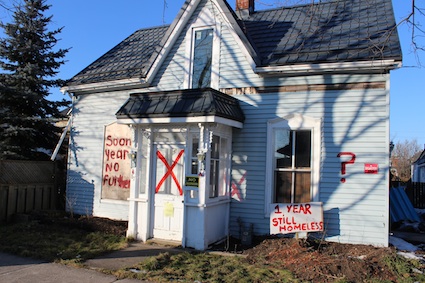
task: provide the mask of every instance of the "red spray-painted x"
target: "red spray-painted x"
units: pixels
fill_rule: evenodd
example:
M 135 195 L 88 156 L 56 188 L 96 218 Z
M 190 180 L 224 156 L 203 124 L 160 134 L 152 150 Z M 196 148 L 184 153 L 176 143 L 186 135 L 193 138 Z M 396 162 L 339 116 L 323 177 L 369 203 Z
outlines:
M 171 166 L 169 164 L 165 157 L 164 157 L 160 151 L 157 151 L 157 157 L 163 162 L 167 169 L 167 171 L 157 185 L 156 188 L 155 192 L 157 193 L 160 189 L 163 183 L 164 183 L 168 176 L 172 175 L 171 176 L 176 184 L 180 194 L 181 195 L 183 194 L 181 185 L 180 184 L 178 180 L 173 171 L 174 168 L 183 154 L 185 150 L 181 150 L 174 161 L 173 162 Z
M 239 188 L 245 180 L 247 171 L 245 172 L 239 181 L 235 184 L 236 183 L 232 181 L 231 187 L 232 189 L 231 193 L 231 197 L 232 197 L 236 194 L 237 198 L 238 196 L 239 201 L 242 201 L 242 196 Z

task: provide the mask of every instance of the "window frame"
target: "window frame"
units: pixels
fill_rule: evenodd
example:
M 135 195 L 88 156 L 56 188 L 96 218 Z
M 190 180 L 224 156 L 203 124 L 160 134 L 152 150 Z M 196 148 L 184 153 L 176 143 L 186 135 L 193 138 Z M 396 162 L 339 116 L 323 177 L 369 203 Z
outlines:
M 205 128 L 211 135 L 211 137 L 216 136 L 219 138 L 219 158 L 211 158 L 211 148 L 208 149 L 205 156 L 205 194 L 206 192 L 205 201 L 206 204 L 214 204 L 214 203 L 227 200 L 230 201 L 231 181 L 231 158 L 232 134 L 230 126 L 217 125 L 213 126 L 209 125 Z M 213 197 L 210 194 L 210 186 L 211 182 L 210 177 L 210 167 L 212 159 L 219 162 L 219 176 L 226 176 L 222 179 L 218 178 L 218 195 Z M 194 140 L 198 139 L 199 143 L 199 130 L 195 128 L 191 130 L 188 139 L 190 155 L 187 159 L 189 163 L 187 169 L 192 175 L 192 161 L 197 162 L 197 158 L 192 154 L 198 149 L 194 149 Z M 226 143 L 223 143 L 224 139 Z
M 198 16 L 188 29 L 186 33 L 186 41 L 185 54 L 187 58 L 185 68 L 184 86 L 189 89 L 192 89 L 193 56 L 194 54 L 194 44 L 195 32 L 200 30 L 213 29 L 212 57 L 211 68 L 211 80 L 210 87 L 214 89 L 219 89 L 219 73 L 220 55 L 221 33 L 221 26 L 219 22 L 213 20 L 214 18 L 209 10 L 202 12 L 206 15 L 203 17 Z
M 218 157 L 212 157 L 212 149 L 209 150 L 207 154 L 207 159 L 210 166 L 209 169 L 210 171 L 212 165 L 218 165 L 217 171 L 215 171 L 216 175 L 213 177 L 217 178 L 215 180 L 211 180 L 211 170 L 207 177 L 207 181 L 206 185 L 208 192 L 208 199 L 212 200 L 219 199 L 228 199 L 230 192 L 230 166 L 231 162 L 230 155 L 227 153 L 230 152 L 229 143 L 229 138 L 221 134 L 214 133 L 212 136 L 218 138 Z M 215 188 L 217 195 L 211 195 L 211 188 Z
M 191 44 L 192 44 L 191 58 L 190 63 L 191 61 L 190 72 L 190 81 L 189 79 L 190 88 L 198 88 L 193 86 L 195 76 L 199 79 L 201 76 L 198 74 L 194 75 L 195 67 L 195 62 L 196 46 L 195 44 L 197 39 L 196 38 L 196 34 L 199 32 L 205 32 L 210 31 L 212 32 L 211 47 L 211 60 L 209 68 L 209 86 L 204 86 L 204 88 L 207 87 L 211 87 L 212 81 L 213 62 L 214 40 L 214 28 L 210 27 L 203 27 L 201 28 L 196 28 L 192 29 L 192 40 Z
M 312 145 L 311 141 L 312 135 L 310 129 L 294 130 L 295 129 L 281 128 L 273 128 L 273 135 L 274 139 L 273 142 L 274 152 L 276 149 L 276 143 L 278 140 L 276 134 L 285 132 L 289 134 L 288 139 L 288 144 L 286 145 L 290 147 L 290 159 L 288 164 L 281 164 L 284 166 L 278 167 L 276 163 L 277 161 L 276 157 L 273 157 L 274 182 L 273 187 L 273 196 L 274 202 L 276 202 L 277 196 L 277 176 L 280 173 L 289 173 L 291 181 L 290 182 L 290 199 L 289 203 L 296 203 L 294 200 L 300 187 L 298 187 L 298 177 L 302 176 L 302 175 L 307 172 L 310 180 L 308 184 L 309 184 L 310 189 L 308 192 L 310 197 L 309 202 L 311 199 L 311 184 L 312 158 Z M 297 161 L 300 156 L 298 151 L 297 153 L 298 146 L 302 146 L 302 142 L 299 142 L 298 139 L 301 133 L 308 133 L 309 137 L 308 145 L 309 144 L 308 151 L 309 149 L 308 158 L 308 167 L 304 166 L 297 166 Z M 282 155 L 286 155 L 286 153 L 281 153 Z
M 320 171 L 321 153 L 320 155 L 321 147 L 321 119 L 300 115 L 302 114 L 291 114 L 284 117 L 267 121 L 267 146 L 266 169 L 265 216 L 269 218 L 273 204 L 275 189 L 274 178 L 275 174 L 274 155 L 275 130 L 280 129 L 294 131 L 307 130 L 311 130 L 311 186 L 310 190 L 311 200 L 313 202 L 319 201 L 319 185 Z

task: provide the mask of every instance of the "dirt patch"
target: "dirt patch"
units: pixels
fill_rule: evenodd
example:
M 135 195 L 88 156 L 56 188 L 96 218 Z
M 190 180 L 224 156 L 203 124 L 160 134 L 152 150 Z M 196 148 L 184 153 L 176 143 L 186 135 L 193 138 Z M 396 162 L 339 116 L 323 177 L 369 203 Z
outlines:
M 396 249 L 392 247 L 386 248 L 381 248 L 365 245 L 358 245 L 335 243 L 312 239 L 302 239 L 267 237 L 255 237 L 251 247 L 242 246 L 237 239 L 231 238 L 227 241 L 213 247 L 212 250 L 246 255 L 246 259 L 250 264 L 264 266 L 272 268 L 289 270 L 295 276 L 304 282 L 364 282 L 368 280 L 391 282 L 397 282 L 400 276 L 408 280 L 414 276 L 412 266 L 405 265 L 397 255 Z M 125 235 L 127 227 L 127 221 L 117 221 L 104 218 L 80 216 L 72 218 L 62 215 L 54 217 L 50 214 L 46 215 L 41 214 L 36 217 L 41 221 L 53 222 L 71 227 L 79 228 L 90 231 L 100 231 L 121 236 Z M 416 269 L 425 271 L 425 264 L 423 263 Z
M 51 211 L 46 212 L 44 211 L 42 212 L 34 212 L 30 215 L 30 219 L 40 221 L 41 223 L 61 225 L 65 227 L 82 229 L 86 231 L 93 232 L 97 231 L 115 235 L 120 236 L 125 236 L 126 234 L 128 223 L 127 221 L 123 221 L 113 220 L 106 218 L 87 216 L 83 216 L 75 215 L 72 217 L 68 214 L 64 212 L 60 211 L 53 212 Z
M 313 240 L 304 240 L 284 238 L 276 238 L 274 239 L 267 239 L 263 241 L 258 245 L 243 252 L 247 255 L 247 260 L 252 264 L 266 264 L 274 267 L 291 271 L 297 278 L 311 282 L 334 282 L 340 280 L 344 280 L 344 282 L 362 282 L 366 279 L 385 280 L 393 282 L 397 279 L 395 274 L 389 268 L 388 263 L 396 260 L 396 251 L 392 248 L 380 248 L 364 245 L 355 245 L 335 243 Z

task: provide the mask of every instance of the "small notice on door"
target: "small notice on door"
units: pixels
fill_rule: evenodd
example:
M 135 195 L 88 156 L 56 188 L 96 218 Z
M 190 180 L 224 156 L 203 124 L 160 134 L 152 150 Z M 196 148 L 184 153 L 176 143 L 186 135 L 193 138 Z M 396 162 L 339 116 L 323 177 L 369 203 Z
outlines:
M 164 204 L 164 216 L 167 217 L 173 217 L 174 215 L 174 207 L 172 203 L 170 203 L 168 202 Z

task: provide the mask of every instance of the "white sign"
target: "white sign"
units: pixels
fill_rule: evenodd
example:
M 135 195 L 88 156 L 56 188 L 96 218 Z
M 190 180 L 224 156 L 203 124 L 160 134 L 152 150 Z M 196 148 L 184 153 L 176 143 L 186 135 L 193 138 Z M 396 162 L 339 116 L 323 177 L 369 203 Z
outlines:
M 323 231 L 323 210 L 321 202 L 313 202 L 309 203 L 302 203 L 280 204 L 271 204 L 270 225 L 270 234 L 283 234 L 301 232 L 310 232 Z
M 131 137 L 132 137 L 131 131 L 129 126 L 122 124 L 118 124 L 115 122 L 105 127 L 104 140 L 104 149 L 102 183 L 102 199 L 126 200 L 129 198 L 130 180 L 132 172 L 131 171 L 131 161 L 129 155 L 131 151 L 132 143 Z

